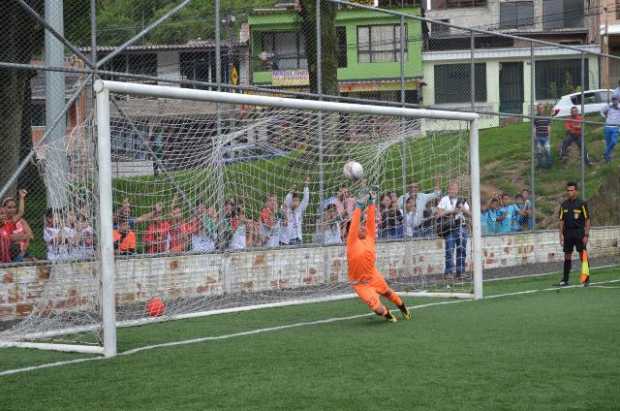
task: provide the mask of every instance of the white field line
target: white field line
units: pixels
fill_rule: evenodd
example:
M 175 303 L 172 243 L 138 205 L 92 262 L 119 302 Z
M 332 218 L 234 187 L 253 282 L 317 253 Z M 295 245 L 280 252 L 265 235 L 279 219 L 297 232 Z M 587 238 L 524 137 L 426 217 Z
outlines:
M 557 274 L 561 274 L 557 269 L 556 271 L 546 272 L 547 273 L 528 274 L 516 275 L 504 277 L 498 277 L 494 278 L 484 279 L 484 282 L 494 282 L 498 281 L 519 279 L 526 278 L 531 278 L 542 277 Z M 590 268 L 590 272 L 602 270 L 611 268 L 620 267 L 618 264 L 611 264 L 607 265 L 604 265 Z M 572 261 L 580 261 L 576 259 Z
M 253 335 L 295 328 L 339 322 L 368 317 L 376 314 L 371 313 L 361 314 L 343 317 L 335 317 L 321 320 L 302 322 L 279 326 L 255 329 L 253 330 L 217 336 L 211 336 L 159 344 L 141 347 L 119 353 L 118 356 L 126 356 L 154 349 L 170 347 L 193 344 L 211 341 L 224 340 L 244 336 Z M 97 361 L 105 359 L 105 357 L 97 356 L 57 362 L 3 371 L 0 372 L 0 377 L 18 374 L 42 369 L 60 367 L 68 365 L 92 361 Z M 550 291 L 556 291 L 561 289 L 584 288 L 580 285 L 574 285 L 565 287 L 555 287 L 540 289 L 527 290 L 523 291 L 486 296 L 482 301 L 486 299 L 492 299 L 531 294 Z M 461 299 L 457 300 L 429 303 L 410 307 L 411 310 L 415 310 L 437 306 L 473 302 L 476 300 Z M 620 279 L 592 283 L 590 288 L 603 288 L 602 284 L 620 283 Z

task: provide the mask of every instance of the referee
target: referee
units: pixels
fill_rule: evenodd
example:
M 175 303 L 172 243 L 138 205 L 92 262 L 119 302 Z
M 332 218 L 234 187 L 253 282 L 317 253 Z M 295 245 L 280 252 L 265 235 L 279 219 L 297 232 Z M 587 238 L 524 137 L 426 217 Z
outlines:
M 577 198 L 577 183 L 573 182 L 566 183 L 567 199 L 561 204 L 559 213 L 560 223 L 560 243 L 563 247 L 564 257 L 563 277 L 558 286 L 565 286 L 569 285 L 569 274 L 571 269 L 572 255 L 574 247 L 579 253 L 581 262 L 587 257 L 585 252 L 591 226 L 587 203 Z M 583 285 L 588 286 L 589 277 Z

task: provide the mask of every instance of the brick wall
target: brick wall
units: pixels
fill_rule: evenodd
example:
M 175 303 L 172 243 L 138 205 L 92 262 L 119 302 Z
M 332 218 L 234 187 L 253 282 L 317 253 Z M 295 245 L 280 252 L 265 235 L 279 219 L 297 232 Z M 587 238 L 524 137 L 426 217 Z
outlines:
M 318 247 L 251 251 L 235 253 L 177 256 L 153 258 L 135 258 L 117 261 L 116 290 L 118 303 L 125 305 L 143 302 L 156 295 L 170 298 L 206 296 L 214 309 L 224 301 L 216 298 L 224 293 L 254 292 L 296 288 L 317 285 L 336 285 L 346 281 L 346 260 L 343 247 Z M 0 322 L 24 317 L 33 311 L 40 312 L 79 310 L 94 311 L 98 288 L 94 261 L 52 265 L 43 264 L 0 268 Z M 556 230 L 483 238 L 483 257 L 485 269 L 489 269 L 536 263 L 559 262 L 563 257 Z M 444 272 L 444 241 L 438 240 L 378 243 L 378 267 L 388 277 L 420 277 Z M 589 247 L 591 258 L 620 255 L 620 227 L 592 229 Z M 471 270 L 471 262 L 468 254 L 468 266 Z

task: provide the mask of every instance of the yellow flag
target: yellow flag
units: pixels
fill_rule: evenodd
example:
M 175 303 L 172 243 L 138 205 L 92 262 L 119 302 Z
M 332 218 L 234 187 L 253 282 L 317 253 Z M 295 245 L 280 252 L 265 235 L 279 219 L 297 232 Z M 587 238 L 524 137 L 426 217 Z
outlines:
M 588 255 L 586 250 L 585 249 L 582 253 L 582 262 L 581 266 L 580 283 L 584 283 L 589 280 L 588 279 L 590 274 L 589 270 L 589 266 Z

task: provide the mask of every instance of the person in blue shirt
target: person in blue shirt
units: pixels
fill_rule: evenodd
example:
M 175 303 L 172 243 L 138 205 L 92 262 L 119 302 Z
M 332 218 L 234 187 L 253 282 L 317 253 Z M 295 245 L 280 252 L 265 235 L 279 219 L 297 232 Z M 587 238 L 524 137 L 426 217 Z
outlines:
M 498 198 L 494 197 L 488 202 L 487 208 L 482 217 L 483 222 L 482 226 L 484 234 L 498 234 L 499 223 L 498 219 L 501 215 L 499 208 L 499 202 Z
M 500 210 L 501 216 L 501 223 L 500 221 L 498 232 L 503 234 L 512 232 L 515 225 L 518 225 L 519 209 L 511 200 L 510 196 L 506 193 L 504 193 L 501 198 L 501 206 Z

